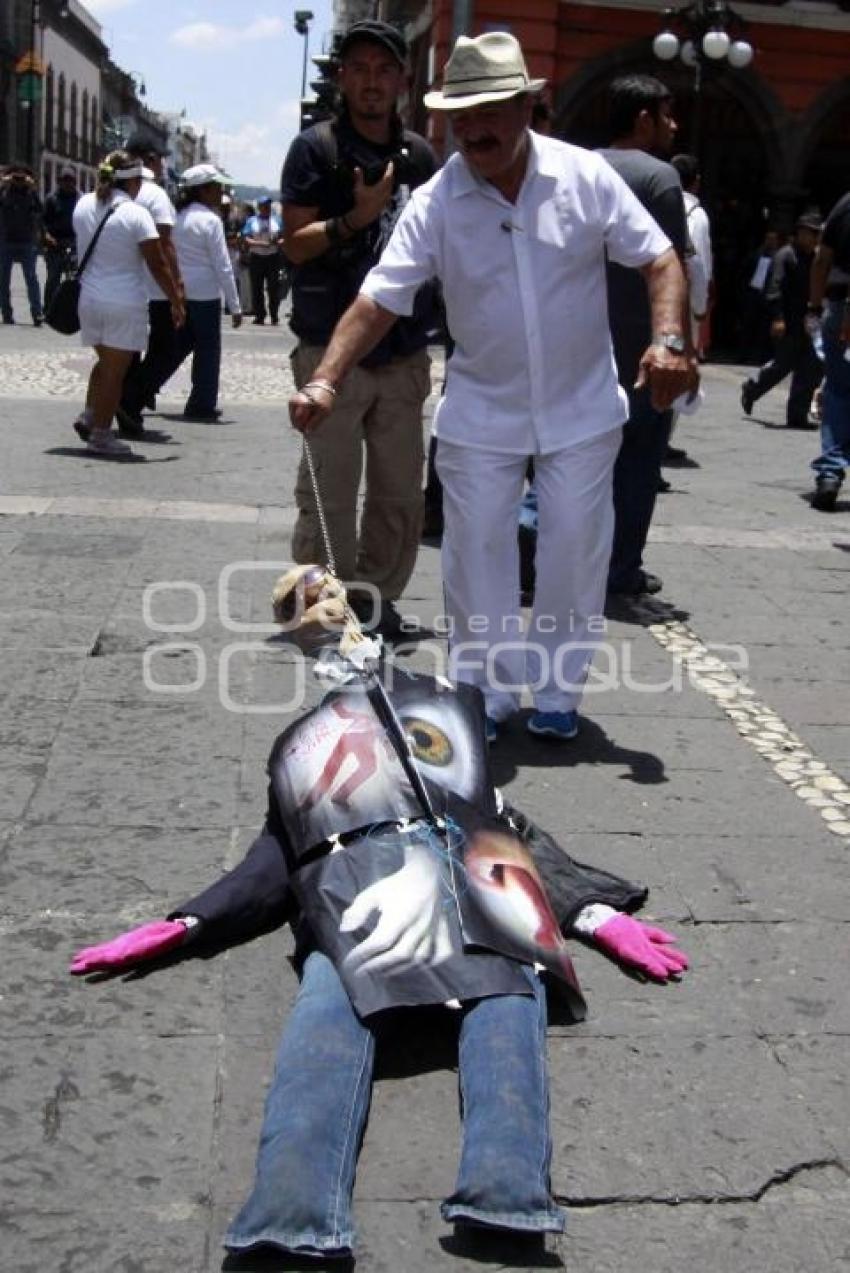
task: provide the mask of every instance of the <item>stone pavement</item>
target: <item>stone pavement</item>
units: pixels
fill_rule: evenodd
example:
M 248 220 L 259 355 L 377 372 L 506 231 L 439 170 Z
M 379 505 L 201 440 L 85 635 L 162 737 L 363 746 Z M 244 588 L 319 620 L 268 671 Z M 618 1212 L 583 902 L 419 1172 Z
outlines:
M 662 989 L 635 981 L 583 947 L 574 956 L 592 1010 L 584 1025 L 551 1029 L 554 1190 L 570 1209 L 570 1231 L 537 1257 L 462 1251 L 438 1217 L 438 1200 L 451 1191 L 458 1147 L 456 1075 L 409 1041 L 379 1079 L 356 1188 L 361 1273 L 467 1271 L 487 1265 L 609 1273 L 628 1268 L 705 1273 L 829 1273 L 850 1266 L 850 1120 L 847 977 L 850 827 L 847 618 L 850 500 L 832 517 L 811 511 L 805 497 L 817 435 L 781 428 L 782 396 L 775 391 L 748 421 L 737 408 L 738 369 L 707 368 L 707 408 L 679 431 L 694 466 L 667 471 L 674 489 L 661 499 L 648 565 L 665 577 L 664 600 L 618 612 L 598 657 L 580 738 L 566 749 L 537 743 L 515 726 L 493 752 L 497 781 L 576 855 L 650 884 L 648 915 L 677 931 L 694 964 L 683 984 Z M 221 1268 L 221 1233 L 249 1185 L 262 1102 L 280 1023 L 295 991 L 288 934 L 276 933 L 211 959 L 188 960 L 142 975 L 84 984 L 64 972 L 73 950 L 163 913 L 239 858 L 263 817 L 265 753 L 300 691 L 300 665 L 267 635 L 269 585 L 287 558 L 297 440 L 284 424 L 286 337 L 270 329 L 226 334 L 225 415 L 218 427 L 174 422 L 183 394 L 168 390 L 157 425 L 171 438 L 139 448 L 145 462 L 119 465 L 87 456 L 70 429 L 88 357 L 71 341 L 24 326 L 0 329 L 0 421 L 5 443 L 0 488 L 0 768 L 2 1031 L 0 1268 L 15 1273 L 57 1268 L 65 1273 L 210 1273 Z M 440 612 L 438 553 L 424 546 L 405 607 L 428 621 Z

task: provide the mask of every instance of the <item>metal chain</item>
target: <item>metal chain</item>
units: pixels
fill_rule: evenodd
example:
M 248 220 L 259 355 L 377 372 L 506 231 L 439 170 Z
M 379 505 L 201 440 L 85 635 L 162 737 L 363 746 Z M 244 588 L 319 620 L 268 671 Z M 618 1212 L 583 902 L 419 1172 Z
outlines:
M 321 496 L 313 457 L 308 438 L 306 434 L 302 434 L 303 450 L 308 469 L 315 502 L 318 519 L 323 540 L 326 559 L 325 563 L 332 575 L 336 576 L 336 566 L 328 528 Z

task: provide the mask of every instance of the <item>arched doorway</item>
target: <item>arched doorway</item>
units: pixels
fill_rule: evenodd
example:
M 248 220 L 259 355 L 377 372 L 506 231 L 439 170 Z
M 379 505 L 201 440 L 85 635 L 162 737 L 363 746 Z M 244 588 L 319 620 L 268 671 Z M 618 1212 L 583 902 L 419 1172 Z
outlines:
M 631 54 L 624 50 L 563 86 L 556 98 L 556 134 L 569 141 L 594 148 L 609 142 L 607 86 L 617 76 L 630 73 L 651 74 L 669 86 L 675 98 L 675 113 L 679 128 L 675 149 L 688 152 L 696 140 L 703 176 L 701 198 L 711 218 L 715 266 L 716 303 L 713 318 L 713 349 L 732 355 L 738 347 L 742 295 L 751 273 L 749 263 L 771 218 L 771 191 L 783 185 L 784 167 L 781 129 L 784 124 L 784 111 L 756 76 L 710 66 L 705 74 L 698 100 L 694 92 L 694 72 L 680 64 L 660 64 L 642 49 Z
M 850 167 L 848 163 L 848 150 L 850 146 L 850 78 L 831 92 L 831 102 L 822 104 L 825 109 L 818 111 L 805 143 L 806 161 L 801 183 L 806 192 L 809 202 L 818 206 L 825 216 L 838 199 L 850 189 Z

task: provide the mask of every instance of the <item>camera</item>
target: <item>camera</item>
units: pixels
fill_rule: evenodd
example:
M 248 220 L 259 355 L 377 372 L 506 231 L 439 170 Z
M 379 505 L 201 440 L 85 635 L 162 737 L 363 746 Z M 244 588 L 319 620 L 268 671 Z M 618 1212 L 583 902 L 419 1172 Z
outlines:
M 394 186 L 411 185 L 414 178 L 414 174 L 410 152 L 406 146 L 402 146 L 384 161 L 363 166 L 364 181 L 367 186 L 375 185 L 382 178 L 388 162 L 392 162 L 394 169 Z

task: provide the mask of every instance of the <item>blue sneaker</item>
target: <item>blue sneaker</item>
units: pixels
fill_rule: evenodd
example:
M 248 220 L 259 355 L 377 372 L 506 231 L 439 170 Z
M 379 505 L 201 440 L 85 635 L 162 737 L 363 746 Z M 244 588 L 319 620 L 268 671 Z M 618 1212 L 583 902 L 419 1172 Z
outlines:
M 491 716 L 485 716 L 485 735 L 487 746 L 491 745 L 496 742 L 498 738 L 499 728 L 498 723 Z
M 552 711 L 548 712 L 538 711 L 531 716 L 527 723 L 527 729 L 531 734 L 541 737 L 549 737 L 562 741 L 567 741 L 575 737 L 578 732 L 578 716 L 576 711 Z

